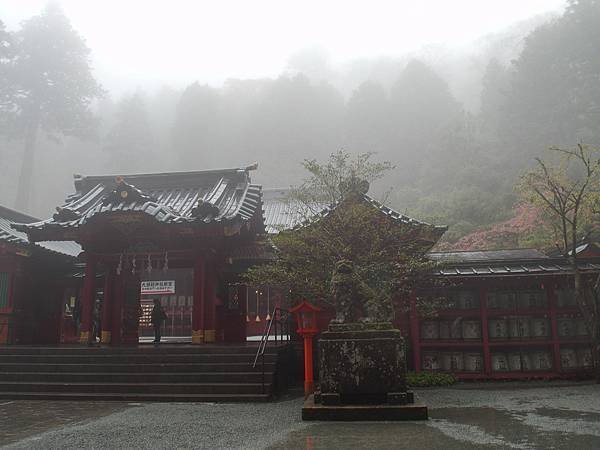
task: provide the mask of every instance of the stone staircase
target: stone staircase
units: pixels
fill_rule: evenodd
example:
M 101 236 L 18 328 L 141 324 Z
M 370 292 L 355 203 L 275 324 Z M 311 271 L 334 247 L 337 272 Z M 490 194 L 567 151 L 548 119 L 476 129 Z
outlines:
M 141 345 L 133 348 L 89 347 L 42 347 L 12 346 L 0 347 L 0 399 L 105 400 L 138 401 L 256 402 L 269 400 L 285 377 L 286 347 L 268 347 L 264 362 L 264 377 L 260 360 L 255 369 L 251 367 L 256 353 L 256 346 L 232 345 L 167 345 L 161 346 Z

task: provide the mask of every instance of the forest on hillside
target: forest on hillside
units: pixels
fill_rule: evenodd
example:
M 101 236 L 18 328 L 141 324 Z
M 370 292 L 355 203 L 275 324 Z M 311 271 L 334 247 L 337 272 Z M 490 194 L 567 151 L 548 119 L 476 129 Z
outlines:
M 341 148 L 351 153 L 376 152 L 375 159 L 390 161 L 396 168 L 373 188 L 375 196 L 387 193 L 389 206 L 422 220 L 448 225 L 445 247 L 499 247 L 527 245 L 535 228 L 535 213 L 521 205 L 514 187 L 522 173 L 534 164 L 534 158 L 552 146 L 571 147 L 579 143 L 600 145 L 600 3 L 596 0 L 569 0 L 562 15 L 537 17 L 499 33 L 482 38 L 470 51 L 458 55 L 441 48 L 429 48 L 417 54 L 352 61 L 335 67 L 318 48 L 292 55 L 286 71 L 273 79 L 231 79 L 217 87 L 195 82 L 181 90 L 167 86 L 149 93 L 139 89 L 116 98 L 92 80 L 86 80 L 92 114 L 81 126 L 64 125 L 58 112 L 46 122 L 40 122 L 33 172 L 33 190 L 27 212 L 45 217 L 72 189 L 72 174 L 124 173 L 199 169 L 260 164 L 252 179 L 266 187 L 286 187 L 304 178 L 300 163 L 304 158 L 322 159 Z M 49 8 L 24 23 L 20 30 L 10 31 L 0 22 L 0 180 L 0 203 L 11 207 L 15 204 L 27 125 L 13 108 L 17 97 L 24 112 L 29 104 L 26 88 L 7 75 L 26 60 L 28 74 L 46 71 L 32 63 L 53 45 L 74 47 L 68 50 L 88 58 L 90 52 L 59 8 Z M 518 235 L 493 241 L 459 240 L 475 232 L 479 233 L 503 223 L 526 231 L 522 241 Z M 55 59 L 51 68 L 61 74 L 69 59 Z M 72 91 L 59 93 L 69 100 Z

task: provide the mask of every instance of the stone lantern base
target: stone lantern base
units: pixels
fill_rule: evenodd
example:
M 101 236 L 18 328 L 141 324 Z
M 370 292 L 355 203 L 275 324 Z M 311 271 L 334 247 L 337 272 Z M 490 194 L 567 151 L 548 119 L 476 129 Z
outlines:
M 407 390 L 404 342 L 399 330 L 393 328 L 392 323 L 352 323 L 348 324 L 330 324 L 328 331 L 324 332 L 318 342 L 319 356 L 319 377 L 320 389 L 306 401 L 303 413 L 303 420 L 410 420 L 427 419 L 427 408 L 423 405 L 415 404 L 413 393 Z

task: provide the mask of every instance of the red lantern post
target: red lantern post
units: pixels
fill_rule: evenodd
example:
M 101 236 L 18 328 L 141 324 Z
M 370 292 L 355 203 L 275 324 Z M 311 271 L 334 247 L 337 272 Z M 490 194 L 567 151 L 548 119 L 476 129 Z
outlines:
M 314 337 L 318 332 L 317 323 L 317 312 L 322 310 L 304 300 L 304 301 L 289 311 L 295 315 L 297 326 L 297 333 L 303 337 L 304 341 L 304 391 L 306 396 L 314 392 L 313 359 L 312 350 L 313 346 L 312 342 Z

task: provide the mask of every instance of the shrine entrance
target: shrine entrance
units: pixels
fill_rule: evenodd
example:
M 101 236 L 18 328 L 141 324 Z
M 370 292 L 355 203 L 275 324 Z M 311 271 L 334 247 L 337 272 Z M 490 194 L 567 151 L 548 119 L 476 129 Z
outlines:
M 141 299 L 140 304 L 142 313 L 139 324 L 139 336 L 140 342 L 151 342 L 154 337 L 154 329 L 151 323 L 151 312 L 154 306 L 154 301 L 159 300 L 167 316 L 160 333 L 166 342 L 191 342 L 192 332 L 192 321 L 194 300 L 193 295 L 193 271 L 189 269 L 170 269 L 156 274 L 143 274 L 141 281 Z

